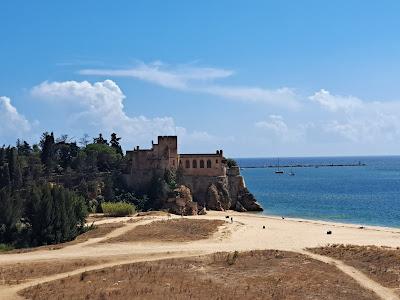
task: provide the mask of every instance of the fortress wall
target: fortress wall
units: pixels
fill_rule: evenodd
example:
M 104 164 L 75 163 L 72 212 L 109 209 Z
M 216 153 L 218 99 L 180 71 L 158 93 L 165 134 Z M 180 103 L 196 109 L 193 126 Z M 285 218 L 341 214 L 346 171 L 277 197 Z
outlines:
M 226 176 L 226 170 L 224 157 L 220 154 L 180 154 L 179 157 L 179 165 L 184 175 L 193 176 Z
M 152 149 L 139 149 L 139 145 L 132 151 L 127 152 L 131 160 L 131 169 L 136 172 L 136 170 L 147 170 L 161 169 L 163 170 L 171 168 L 177 168 L 179 161 L 177 151 L 177 136 L 159 136 L 157 144 L 152 143 Z

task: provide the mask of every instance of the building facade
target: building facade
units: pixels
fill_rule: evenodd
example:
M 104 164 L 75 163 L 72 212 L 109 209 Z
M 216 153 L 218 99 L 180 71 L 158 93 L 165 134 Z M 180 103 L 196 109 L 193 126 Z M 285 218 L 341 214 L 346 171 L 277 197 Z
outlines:
M 225 160 L 222 150 L 217 150 L 216 153 L 210 154 L 178 154 L 177 136 L 159 136 L 157 142 L 157 143 L 152 142 L 152 149 L 140 149 L 138 145 L 133 151 L 127 151 L 127 156 L 131 162 L 131 171 L 136 172 L 141 170 L 154 171 L 158 170 L 163 171 L 170 169 L 181 169 L 183 175 L 192 176 L 226 176 L 226 169 Z

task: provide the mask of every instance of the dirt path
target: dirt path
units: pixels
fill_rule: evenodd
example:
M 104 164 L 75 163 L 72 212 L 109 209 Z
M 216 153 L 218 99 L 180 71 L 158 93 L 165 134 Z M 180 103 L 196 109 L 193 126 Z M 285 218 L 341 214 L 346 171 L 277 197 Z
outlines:
M 307 255 L 312 258 L 326 263 L 334 265 L 340 270 L 351 277 L 355 280 L 362 286 L 367 289 L 374 291 L 381 299 L 388 300 L 396 300 L 400 299 L 394 291 L 393 289 L 387 288 L 383 286 L 377 282 L 373 280 L 360 271 L 350 266 L 345 264 L 341 261 L 325 256 L 320 255 L 307 251 L 303 251 L 299 253 Z
M 42 250 L 26 253 L 0 255 L 0 265 L 23 262 L 31 262 L 54 259 L 63 259 L 63 260 L 107 257 L 111 262 L 82 268 L 69 272 L 39 278 L 14 286 L 0 286 L 0 299 L 19 299 L 17 292 L 27 287 L 81 273 L 85 271 L 95 270 L 127 263 L 204 254 L 222 251 L 241 251 L 273 249 L 298 252 L 327 263 L 333 264 L 346 274 L 352 277 L 362 286 L 373 291 L 383 299 L 400 299 L 392 290 L 384 287 L 372 280 L 362 273 L 342 262 L 324 256 L 320 256 L 303 250 L 308 247 L 316 247 L 334 243 L 365 245 L 384 245 L 394 247 L 400 246 L 400 231 L 395 229 L 369 228 L 361 230 L 353 225 L 347 225 L 330 223 L 288 219 L 283 220 L 279 219 L 227 212 L 212 212 L 205 216 L 198 216 L 193 218 L 225 220 L 227 213 L 234 218 L 233 224 L 227 222 L 213 238 L 189 242 L 170 242 L 166 243 L 154 242 L 112 243 L 99 243 L 107 239 L 121 235 L 137 226 L 147 224 L 156 220 L 165 220 L 169 218 L 165 216 L 144 217 L 137 221 L 129 223 L 130 218 L 125 218 L 126 225 L 115 230 L 103 237 L 90 239 L 85 242 L 73 245 L 57 250 Z M 100 223 L 115 222 L 116 218 L 111 220 L 102 220 Z M 325 235 L 328 229 L 333 231 L 333 235 Z

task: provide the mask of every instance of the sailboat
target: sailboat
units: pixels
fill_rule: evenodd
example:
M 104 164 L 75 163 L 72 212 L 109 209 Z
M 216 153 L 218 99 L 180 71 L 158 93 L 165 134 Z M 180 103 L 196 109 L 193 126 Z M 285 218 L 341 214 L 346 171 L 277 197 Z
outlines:
M 276 171 L 275 170 L 275 174 L 282 174 L 285 172 L 282 170 L 280 170 L 279 163 L 279 157 L 278 159 L 278 163 L 277 167 L 278 167 Z
M 288 172 L 289 177 L 290 176 L 295 176 L 295 172 L 294 174 L 292 167 L 289 174 Z

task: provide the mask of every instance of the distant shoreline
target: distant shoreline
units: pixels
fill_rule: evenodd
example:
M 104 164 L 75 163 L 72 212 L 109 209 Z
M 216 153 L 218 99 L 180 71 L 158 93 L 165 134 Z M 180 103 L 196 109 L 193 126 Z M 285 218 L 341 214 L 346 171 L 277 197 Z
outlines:
M 359 167 L 368 166 L 364 163 L 358 162 L 360 163 L 352 164 L 305 164 L 285 165 L 276 165 L 256 166 L 247 166 L 241 167 L 242 169 L 259 168 L 310 168 L 329 167 Z

